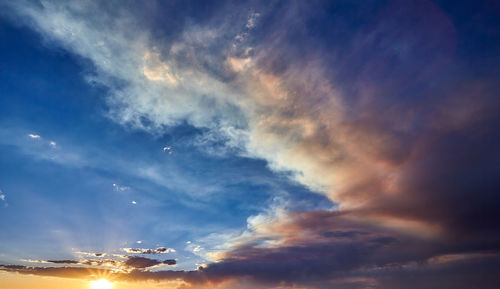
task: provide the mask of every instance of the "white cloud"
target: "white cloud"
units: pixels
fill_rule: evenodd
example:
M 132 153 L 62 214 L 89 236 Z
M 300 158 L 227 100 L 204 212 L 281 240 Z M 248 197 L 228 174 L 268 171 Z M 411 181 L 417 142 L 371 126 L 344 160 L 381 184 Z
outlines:
M 130 187 L 126 186 L 118 185 L 120 184 L 113 183 L 112 185 L 115 190 L 118 191 L 122 192 L 125 191 L 130 190 Z
M 50 141 L 49 144 L 51 147 L 55 148 L 57 145 L 55 141 Z
M 275 197 L 267 208 L 258 214 L 247 217 L 247 228 L 243 230 L 241 229 L 230 229 L 210 234 L 197 240 L 196 243 L 186 242 L 186 249 L 207 260 L 215 262 L 224 257 L 224 253 L 246 244 L 252 244 L 257 247 L 265 247 L 267 248 L 279 246 L 287 237 L 286 232 L 282 232 L 274 227 L 275 224 L 279 224 L 285 222 L 290 219 L 287 207 L 289 203 L 280 197 Z
M 341 193 L 363 181 L 352 173 L 361 171 L 367 177 L 386 175 L 387 168 L 371 160 L 366 149 L 352 146 L 354 135 L 348 126 L 342 125 L 346 115 L 340 95 L 326 78 L 319 62 L 295 63 L 291 59 L 286 71 L 275 74 L 256 65 L 259 61 L 275 57 L 273 47 L 257 46 L 251 48 L 243 45 L 246 37 L 255 27 L 259 13 L 247 15 L 243 27 L 237 27 L 216 21 L 201 27 L 194 25 L 184 27 L 183 32 L 167 48 L 150 36 L 147 28 L 138 23 L 133 15 L 123 10 L 119 19 L 82 2 L 46 2 L 43 8 L 27 3 L 23 5 L 15 3 L 11 4 L 20 15 L 30 19 L 28 22 L 48 40 L 92 61 L 96 69 L 94 76 L 88 76 L 89 81 L 99 83 L 109 88 L 109 116 L 119 123 L 160 134 L 163 128 L 185 122 L 196 127 L 208 129 L 213 139 L 235 147 L 246 156 L 265 159 L 274 171 L 292 171 L 295 179 L 313 190 L 324 193 L 336 201 Z M 141 175 L 169 187 L 172 179 L 165 177 L 166 173 L 151 167 L 139 168 Z M 233 48 L 234 40 L 239 34 L 240 38 L 238 48 Z
M 247 27 L 245 28 L 252 29 L 255 27 L 257 19 L 260 17 L 260 13 L 251 13 L 248 18 L 246 26 Z
M 5 207 L 9 206 L 8 205 L 6 198 L 7 198 L 5 192 L 4 194 L 2 190 L 0 190 L 0 201 L 2 201 L 3 202 Z
M 35 134 L 30 134 L 32 133 L 28 134 L 29 137 L 33 139 L 40 139 L 41 137 L 42 136 Z

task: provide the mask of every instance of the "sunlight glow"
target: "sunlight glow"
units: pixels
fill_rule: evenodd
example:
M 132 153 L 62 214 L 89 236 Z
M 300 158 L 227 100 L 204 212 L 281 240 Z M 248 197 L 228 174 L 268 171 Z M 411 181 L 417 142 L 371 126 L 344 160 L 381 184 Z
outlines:
M 99 280 L 91 281 L 89 282 L 90 286 L 91 289 L 111 289 L 113 285 L 114 284 L 105 279 L 101 279 Z

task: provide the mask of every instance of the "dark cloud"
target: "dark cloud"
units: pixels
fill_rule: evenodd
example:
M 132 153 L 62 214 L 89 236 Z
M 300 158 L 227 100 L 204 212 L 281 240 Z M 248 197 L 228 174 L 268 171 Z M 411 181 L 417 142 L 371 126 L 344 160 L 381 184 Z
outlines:
M 497 287 L 500 281 L 500 277 L 497 269 L 500 265 L 500 258 L 497 257 L 493 258 L 486 258 L 465 262 L 457 262 L 453 264 L 441 264 L 428 267 L 422 266 L 409 270 L 401 269 L 397 269 L 379 270 L 382 272 L 374 272 L 369 274 L 377 279 L 377 288 L 407 288 L 411 289 L 424 288 L 453 288 L 462 289 L 475 288 L 480 284 L 481 288 L 485 288 L 492 289 Z
M 160 265 L 174 265 L 176 264 L 176 260 L 172 259 L 170 259 L 162 261 L 152 259 L 141 257 L 131 256 L 123 263 L 127 266 L 135 268 L 145 268 Z
M 88 268 L 76 267 L 35 267 L 15 265 L 0 265 L 0 270 L 10 272 L 14 272 L 22 274 L 36 275 L 43 276 L 61 277 L 68 278 L 90 278 L 94 276 L 100 276 L 112 274 L 113 270 L 103 269 L 95 269 L 89 270 Z
M 422 237 L 399 230 L 385 228 L 383 224 L 377 225 L 356 221 L 355 213 L 326 212 L 306 212 L 292 216 L 293 220 L 285 222 L 281 227 L 272 227 L 278 231 L 286 232 L 287 237 L 280 246 L 267 248 L 252 246 L 242 246 L 228 253 L 222 261 L 210 264 L 205 268 L 200 269 L 205 278 L 214 282 L 235 278 L 251 278 L 263 287 L 280 284 L 311 286 L 309 288 L 332 288 L 333 284 L 337 284 L 335 288 L 401 288 L 403 284 L 413 279 L 414 274 L 422 277 L 418 282 L 412 284 L 413 288 L 469 288 L 478 282 L 485 282 L 480 276 L 488 276 L 491 280 L 495 280 L 493 265 L 500 262 L 500 248 L 493 249 L 470 242 L 467 238 L 452 241 L 448 239 Z M 324 234 L 325 228 L 338 228 L 338 233 Z M 438 280 L 438 276 L 453 276 L 452 271 L 461 275 Z M 487 283 L 493 288 L 493 283 Z
M 419 261 L 407 261 L 413 259 L 411 254 L 403 258 L 395 258 L 405 246 L 410 253 L 413 244 L 400 244 L 394 247 L 384 248 L 377 241 L 371 247 L 368 242 L 327 244 L 305 247 L 291 247 L 272 249 L 240 248 L 236 256 L 195 271 L 157 271 L 133 270 L 126 273 L 108 269 L 95 269 L 68 267 L 32 267 L 16 265 L 1 265 L 0 270 L 33 275 L 72 278 L 92 278 L 105 275 L 110 279 L 117 281 L 157 281 L 180 280 L 190 283 L 193 288 L 205 288 L 209 283 L 213 286 L 232 280 L 239 280 L 252 288 L 267 288 L 278 285 L 287 288 L 299 285 L 308 288 L 343 288 L 347 289 L 376 288 L 394 289 L 401 288 L 472 288 L 482 279 L 494 281 L 500 280 L 495 268 L 500 264 L 500 253 L 464 254 L 439 256 Z M 495 288 L 496 284 L 487 282 L 483 288 Z M 245 255 L 250 257 L 241 259 Z M 239 288 L 236 284 L 233 288 Z
M 350 239 L 360 235 L 368 234 L 366 232 L 358 231 L 330 231 L 322 233 L 323 236 L 327 238 L 348 238 Z
M 272 224 L 273 228 L 284 235 L 280 246 L 268 247 L 245 245 L 226 253 L 222 260 L 195 271 L 149 271 L 144 269 L 162 264 L 175 265 L 175 260 L 162 261 L 133 256 L 124 261 L 123 265 L 137 270 L 110 274 L 114 280 L 136 281 L 151 280 L 183 280 L 196 287 L 205 284 L 222 284 L 229 280 L 244 280 L 256 288 L 266 288 L 280 284 L 284 286 L 307 286 L 307 288 L 329 288 L 335 284 L 335 288 L 400 288 L 406 282 L 411 282 L 411 288 L 420 288 L 426 284 L 432 283 L 428 288 L 469 288 L 483 276 L 493 280 L 499 279 L 493 274 L 493 266 L 500 264 L 500 250 L 488 249 L 478 245 L 465 238 L 452 241 L 448 239 L 423 237 L 409 233 L 404 230 L 385 227 L 385 224 L 368 224 L 357 216 L 357 211 L 343 212 L 314 211 L 291 214 L 279 224 Z M 51 268 L 16 266 L 3 266 L 2 270 L 29 274 L 83 278 L 89 278 L 89 270 L 82 268 L 73 268 L 67 267 Z M 53 263 L 72 263 L 71 260 L 60 260 Z M 492 284 L 484 288 L 494 288 Z M 80 264 L 91 264 L 84 261 Z M 329 228 L 337 228 L 328 232 Z
M 80 261 L 70 260 L 47 260 L 46 262 L 50 263 L 59 264 L 78 264 L 79 262 Z
M 113 267 L 121 269 L 142 269 L 160 265 L 176 265 L 176 259 L 159 260 L 142 257 L 132 256 L 125 256 L 126 260 L 125 261 L 112 259 L 99 259 L 77 260 L 28 260 L 26 261 L 37 263 L 49 263 L 56 264 L 77 265 L 81 265 L 97 267 L 101 266 Z M 6 265 L 6 268 L 13 268 L 17 265 Z
M 132 248 L 123 248 L 124 251 L 130 254 L 162 254 L 171 252 L 175 252 L 175 250 L 170 248 L 162 247 L 158 247 L 160 248 L 152 249 Z
M 90 266 L 119 266 L 123 265 L 123 261 L 114 260 L 110 259 L 103 259 L 105 260 L 99 259 L 101 260 L 86 260 L 78 261 L 78 264 Z
M 0 265 L 0 270 L 4 271 L 30 275 L 46 276 L 70 278 L 79 278 L 88 279 L 101 276 L 108 276 L 108 278 L 113 280 L 134 281 L 139 281 L 154 280 L 158 281 L 165 280 L 186 280 L 187 282 L 200 283 L 205 280 L 199 271 L 159 271 L 133 270 L 126 272 L 121 272 L 111 269 L 76 267 L 38 267 L 18 265 Z

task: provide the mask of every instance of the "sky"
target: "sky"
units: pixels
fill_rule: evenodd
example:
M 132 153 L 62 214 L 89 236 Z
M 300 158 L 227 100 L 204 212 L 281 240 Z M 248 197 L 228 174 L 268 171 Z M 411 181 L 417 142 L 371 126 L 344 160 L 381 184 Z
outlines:
M 94 281 L 105 279 L 116 289 L 138 288 L 295 289 L 497 288 L 500 281 L 500 97 L 500 4 L 496 1 L 393 0 L 365 1 L 70 1 L 0 1 L 0 287 L 7 289 L 41 288 L 100 289 Z

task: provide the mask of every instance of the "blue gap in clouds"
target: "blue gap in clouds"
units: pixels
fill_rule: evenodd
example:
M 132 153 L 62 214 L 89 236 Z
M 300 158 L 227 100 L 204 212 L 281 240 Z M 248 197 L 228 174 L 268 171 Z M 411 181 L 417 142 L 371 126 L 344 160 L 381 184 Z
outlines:
M 42 44 L 44 40 L 37 34 L 23 27 L 15 27 L 0 19 L 0 75 L 0 113 L 0 120 L 5 121 L 22 120 L 28 117 L 33 124 L 49 122 L 60 129 L 75 129 L 84 119 L 95 118 L 95 107 L 102 107 L 102 103 L 98 96 L 105 93 L 102 88 L 90 87 L 82 77 L 82 66 L 90 66 L 84 60 L 55 47 L 47 47 Z

